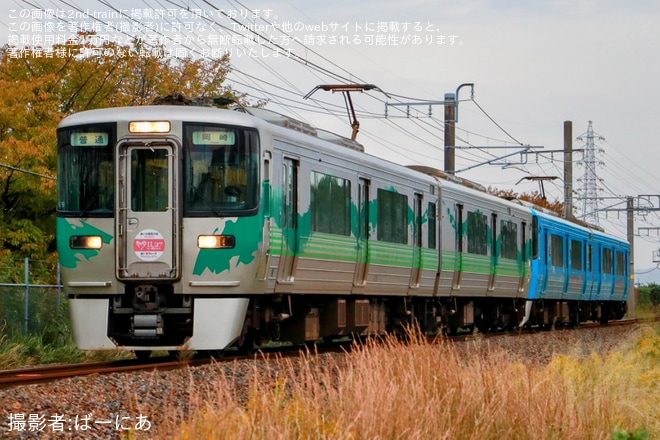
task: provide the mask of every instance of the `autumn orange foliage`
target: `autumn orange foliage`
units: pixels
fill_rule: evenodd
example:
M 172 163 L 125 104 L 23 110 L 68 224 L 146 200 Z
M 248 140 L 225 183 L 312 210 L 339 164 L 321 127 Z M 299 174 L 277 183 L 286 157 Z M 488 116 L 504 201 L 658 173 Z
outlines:
M 549 210 L 555 212 L 561 216 L 563 212 L 563 202 L 556 200 L 551 202 L 542 196 L 540 192 L 536 191 L 529 193 L 518 194 L 512 190 L 502 190 L 490 187 L 489 187 L 487 192 L 493 195 L 510 200 L 515 199 L 523 200 L 534 204 L 535 205 Z
M 56 167 L 56 127 L 63 117 L 76 112 L 97 108 L 149 104 L 157 97 L 172 94 L 181 94 L 192 97 L 229 97 L 240 101 L 246 99 L 223 84 L 230 68 L 228 55 L 217 59 L 178 59 L 164 56 L 162 48 L 149 46 L 143 41 L 134 41 L 130 46 L 107 42 L 99 47 L 92 44 L 91 34 L 80 34 L 77 41 L 51 48 L 47 51 L 37 48 L 18 48 L 5 45 L 0 48 L 0 168 L 0 260 L 7 257 L 42 259 L 54 258 L 55 249 Z

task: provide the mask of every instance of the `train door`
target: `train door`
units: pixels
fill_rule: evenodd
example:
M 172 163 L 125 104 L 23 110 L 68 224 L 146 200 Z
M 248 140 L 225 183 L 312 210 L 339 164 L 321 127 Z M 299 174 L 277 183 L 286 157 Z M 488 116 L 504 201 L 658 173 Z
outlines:
M 542 266 L 542 282 L 540 285 L 541 289 L 540 292 L 544 295 L 548 288 L 548 279 L 550 275 L 551 259 L 549 248 L 549 239 L 548 232 L 545 226 L 540 229 L 540 236 L 539 238 L 541 243 L 540 252 L 540 258 Z
M 117 209 L 116 220 L 117 242 L 117 278 L 127 280 L 165 280 L 179 278 L 178 258 L 179 246 L 177 229 L 179 225 L 177 203 L 178 171 L 175 158 L 176 146 L 172 142 L 148 143 L 123 142 L 119 146 L 117 181 Z
M 463 242 L 464 240 L 463 209 L 463 205 L 456 204 L 455 209 L 456 220 L 455 225 L 455 253 L 456 257 L 455 260 L 454 273 L 452 285 L 452 289 L 460 289 L 461 285 L 464 246 Z
M 423 198 L 422 194 L 415 193 L 414 202 L 413 245 L 412 271 L 409 286 L 413 288 L 419 288 L 421 273 L 422 249 L 422 206 Z
M 529 257 L 528 253 L 527 240 L 527 223 L 522 221 L 520 231 L 520 236 L 518 248 L 520 251 L 520 255 L 519 270 L 521 274 L 518 287 L 518 292 L 520 293 L 524 292 L 525 288 L 525 282 L 529 275 L 527 270 Z
M 358 219 L 357 238 L 357 256 L 356 269 L 354 281 L 354 286 L 362 286 L 366 285 L 368 270 L 369 240 L 369 214 L 370 192 L 370 181 L 360 177 L 358 191 Z
M 491 255 L 490 262 L 491 260 L 491 265 L 489 277 L 488 281 L 487 292 L 491 292 L 495 290 L 495 286 L 497 274 L 498 263 L 498 259 L 501 252 L 498 248 L 498 218 L 497 214 L 493 213 L 491 215 L 491 235 L 490 239 L 491 243 L 490 249 Z
M 282 232 L 283 236 L 280 260 L 278 274 L 278 284 L 283 285 L 288 285 L 293 284 L 296 260 L 298 249 L 298 161 L 288 158 L 284 158 L 282 172 L 282 186 L 283 190 L 282 205 Z
M 590 235 L 586 245 L 585 254 L 585 298 L 591 299 L 594 292 L 594 271 L 593 262 L 594 258 L 593 253 L 593 237 Z

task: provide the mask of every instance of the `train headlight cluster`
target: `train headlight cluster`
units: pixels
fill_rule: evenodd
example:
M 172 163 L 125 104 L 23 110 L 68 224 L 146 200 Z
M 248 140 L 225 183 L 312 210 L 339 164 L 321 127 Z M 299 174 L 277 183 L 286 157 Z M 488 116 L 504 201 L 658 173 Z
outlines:
M 134 133 L 166 133 L 170 132 L 171 126 L 170 121 L 134 121 L 129 123 L 129 132 Z
M 198 247 L 201 249 L 230 249 L 235 247 L 235 237 L 231 235 L 203 235 L 198 237 Z
M 73 249 L 101 249 L 103 245 L 102 236 L 72 236 L 70 239 L 70 247 Z

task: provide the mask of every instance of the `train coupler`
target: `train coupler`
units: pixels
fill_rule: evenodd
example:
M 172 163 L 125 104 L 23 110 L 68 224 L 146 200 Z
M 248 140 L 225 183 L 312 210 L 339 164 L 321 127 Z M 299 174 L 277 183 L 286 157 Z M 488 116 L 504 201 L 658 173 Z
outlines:
M 132 325 L 131 332 L 134 337 L 139 338 L 155 338 L 164 334 L 164 329 L 163 318 L 161 314 L 137 314 L 132 317 L 131 321 Z

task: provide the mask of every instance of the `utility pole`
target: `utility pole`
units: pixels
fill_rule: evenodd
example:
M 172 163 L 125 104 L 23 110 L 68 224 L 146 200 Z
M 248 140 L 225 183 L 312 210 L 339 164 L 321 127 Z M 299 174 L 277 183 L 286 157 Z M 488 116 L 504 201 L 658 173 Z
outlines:
M 474 83 L 464 83 L 458 86 L 455 93 L 449 93 L 445 94 L 444 101 L 429 101 L 417 102 L 395 103 L 386 103 L 385 110 L 385 117 L 388 116 L 388 107 L 402 106 L 406 106 L 406 115 L 410 117 L 410 106 L 428 106 L 428 116 L 430 117 L 432 113 L 432 106 L 437 105 L 444 105 L 445 118 L 444 119 L 444 157 L 445 173 L 453 175 L 456 173 L 455 164 L 455 125 L 458 120 L 458 98 L 461 88 L 466 87 L 470 87 L 472 96 L 474 93 Z
M 444 136 L 444 162 L 445 172 L 448 174 L 455 175 L 455 133 L 456 111 L 456 99 L 455 95 L 451 93 L 447 93 L 444 97 L 444 121 L 445 125 Z
M 573 218 L 573 186 L 572 157 L 572 121 L 564 121 L 564 201 L 563 218 L 568 219 Z
M 635 318 L 636 298 L 636 292 L 634 284 L 634 206 L 634 200 L 632 197 L 628 197 L 626 202 L 627 222 L 627 236 L 630 247 L 630 254 L 629 267 L 630 273 L 629 282 L 628 313 L 630 318 Z
M 636 293 L 634 287 L 634 217 L 634 212 L 656 212 L 660 211 L 660 194 L 646 194 L 644 195 L 638 195 L 636 206 L 635 205 L 634 197 L 626 197 L 626 208 L 614 208 L 614 207 L 603 209 L 600 211 L 611 212 L 626 212 L 627 222 L 627 236 L 630 246 L 630 257 L 629 262 L 630 278 L 628 304 L 628 312 L 630 317 L 635 317 L 636 297 Z

